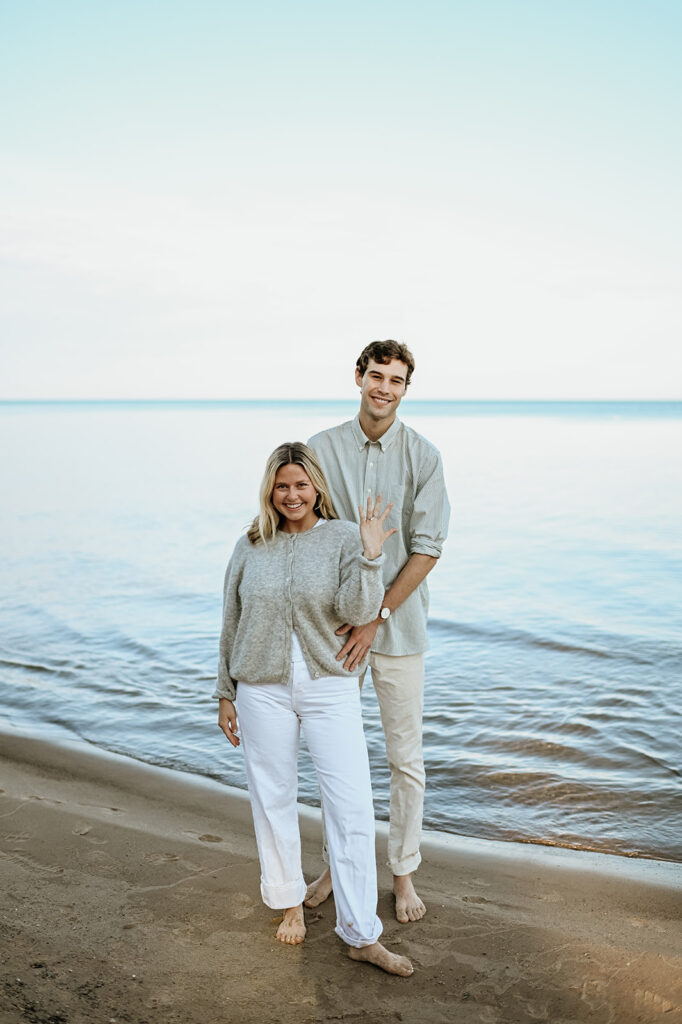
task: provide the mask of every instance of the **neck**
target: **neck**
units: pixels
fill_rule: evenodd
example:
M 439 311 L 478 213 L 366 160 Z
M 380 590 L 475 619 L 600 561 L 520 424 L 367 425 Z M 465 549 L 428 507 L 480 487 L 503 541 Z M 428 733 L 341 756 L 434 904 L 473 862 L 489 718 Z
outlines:
M 361 427 L 367 438 L 371 441 L 377 441 L 388 431 L 395 421 L 396 415 L 394 414 L 390 421 L 385 420 L 377 421 L 367 418 L 361 410 L 359 417 L 359 422 Z
M 279 527 L 281 532 L 290 533 L 299 533 L 306 532 L 311 529 L 317 524 L 318 518 L 317 514 L 313 513 L 311 519 L 306 518 L 305 520 L 295 521 L 285 520 L 283 524 Z

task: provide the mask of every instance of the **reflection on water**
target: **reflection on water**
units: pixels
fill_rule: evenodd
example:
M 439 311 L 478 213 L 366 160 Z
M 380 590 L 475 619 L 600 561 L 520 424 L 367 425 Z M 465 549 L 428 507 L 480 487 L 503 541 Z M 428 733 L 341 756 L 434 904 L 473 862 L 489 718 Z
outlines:
M 682 412 L 668 408 L 664 417 L 623 407 L 593 416 L 581 409 L 465 411 L 447 408 L 410 416 L 406 401 L 404 417 L 442 450 L 453 509 L 451 537 L 431 580 L 432 599 L 424 725 L 428 777 L 426 824 L 468 835 L 552 843 L 682 860 L 680 737 L 682 562 Z M 265 455 L 280 441 L 305 437 L 354 411 L 354 407 L 249 406 L 0 407 L 0 456 L 5 487 L 0 523 L 3 576 L 0 586 L 0 690 L 4 722 L 38 727 L 55 736 L 78 735 L 111 750 L 245 785 L 241 753 L 230 749 L 217 729 L 212 693 L 223 570 L 235 539 L 252 516 Z M 388 777 L 375 699 L 368 683 L 363 698 L 378 815 L 388 816 Z M 301 796 L 311 803 L 318 797 L 310 762 L 303 753 Z

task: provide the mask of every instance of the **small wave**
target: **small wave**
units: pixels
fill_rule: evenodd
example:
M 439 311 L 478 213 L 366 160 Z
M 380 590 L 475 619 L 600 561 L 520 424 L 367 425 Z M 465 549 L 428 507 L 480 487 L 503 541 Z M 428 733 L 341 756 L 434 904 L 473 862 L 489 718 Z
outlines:
M 486 627 L 454 622 L 447 620 L 429 618 L 429 629 L 442 636 L 455 638 L 468 637 L 482 638 L 490 642 L 516 644 L 570 654 L 582 655 L 605 660 L 624 660 L 641 665 L 654 665 L 655 661 L 635 651 L 627 649 L 630 639 L 623 637 L 608 638 L 603 646 L 577 644 L 541 636 L 521 630 L 498 626 Z M 666 652 L 672 658 L 672 653 Z
M 32 672 L 49 674 L 72 678 L 76 678 L 78 666 L 72 667 L 71 663 L 65 661 L 51 665 L 32 662 L 25 660 L 13 660 L 0 658 L 0 666 L 10 668 L 15 668 Z

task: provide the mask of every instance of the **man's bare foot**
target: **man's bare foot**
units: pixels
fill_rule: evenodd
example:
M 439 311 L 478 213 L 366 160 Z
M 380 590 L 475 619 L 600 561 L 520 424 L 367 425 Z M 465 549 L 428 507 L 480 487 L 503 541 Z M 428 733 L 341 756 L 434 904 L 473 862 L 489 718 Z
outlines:
M 393 875 L 393 890 L 395 898 L 397 920 L 401 923 L 413 922 L 421 919 L 426 913 L 426 907 L 415 891 L 411 874 L 401 876 Z
M 302 903 L 296 907 L 284 909 L 282 921 L 277 930 L 276 939 L 287 944 L 299 944 L 303 942 L 306 934 L 306 928 L 304 920 L 304 913 Z
M 328 866 L 323 873 L 314 881 L 308 885 L 304 901 L 305 905 L 312 908 L 318 906 L 328 898 L 332 891 L 332 882 L 330 870 Z
M 414 971 L 413 965 L 408 958 L 389 952 L 379 941 L 370 945 L 358 948 L 349 946 L 349 957 L 354 960 L 371 963 L 391 974 L 408 978 Z

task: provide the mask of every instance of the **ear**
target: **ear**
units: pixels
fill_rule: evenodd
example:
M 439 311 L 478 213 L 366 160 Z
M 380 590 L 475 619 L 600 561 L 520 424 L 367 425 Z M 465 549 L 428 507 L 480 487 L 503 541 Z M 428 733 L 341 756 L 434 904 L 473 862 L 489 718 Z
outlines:
M 358 387 L 362 387 L 363 380 L 363 376 L 360 371 L 356 366 L 355 373 L 355 380 Z

